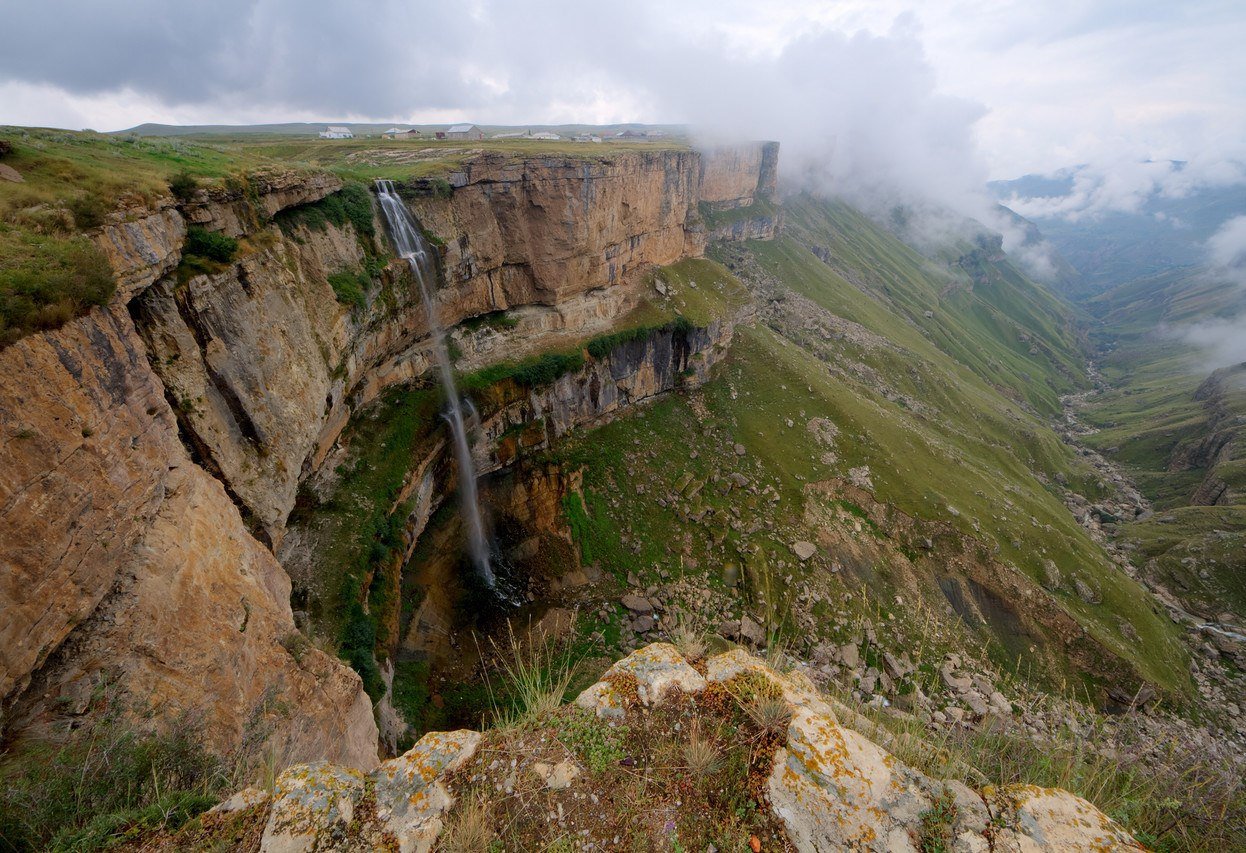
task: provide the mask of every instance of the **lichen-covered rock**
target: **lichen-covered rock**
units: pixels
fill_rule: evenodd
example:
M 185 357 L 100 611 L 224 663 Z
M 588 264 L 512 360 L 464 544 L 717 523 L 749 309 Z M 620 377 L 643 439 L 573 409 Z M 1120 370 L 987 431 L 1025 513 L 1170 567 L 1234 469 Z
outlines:
M 227 814 L 242 811 L 268 803 L 271 798 L 269 792 L 254 787 L 250 787 L 237 792 L 209 810 L 209 814 Z
M 579 706 L 593 711 L 599 716 L 621 716 L 626 705 L 610 677 L 629 676 L 635 679 L 637 697 L 643 705 L 657 704 L 668 690 L 677 689 L 686 693 L 697 693 L 705 689 L 706 679 L 690 666 L 674 646 L 668 643 L 654 643 L 637 650 L 612 666 L 603 679 L 582 692 L 576 701 Z
M 763 677 L 778 689 L 783 698 L 792 709 L 807 708 L 832 720 L 836 717 L 831 705 L 822 699 L 817 689 L 807 677 L 797 672 L 782 674 L 775 671 L 762 660 L 742 649 L 736 649 L 710 658 L 706 663 L 706 680 L 711 683 L 726 683 L 742 675 L 750 673 Z
M 577 702 L 600 713 L 603 707 L 624 712 L 623 699 L 656 702 L 670 689 L 696 695 L 711 683 L 728 685 L 739 678 L 763 678 L 775 687 L 793 712 L 782 745 L 775 753 L 763 800 L 782 824 L 793 847 L 801 851 L 886 851 L 896 853 L 928 848 L 931 812 L 946 849 L 958 853 L 1054 853 L 1058 851 L 1136 851 L 1141 849 L 1125 831 L 1085 800 L 1061 790 L 1022 785 L 983 789 L 990 802 L 960 781 L 933 779 L 905 765 L 863 733 L 840 723 L 810 681 L 797 673 L 781 673 L 739 649 L 707 660 L 707 682 L 667 643 L 654 643 L 619 661 Z M 264 839 L 264 851 L 400 849 L 404 853 L 423 853 L 434 848 L 454 805 L 454 773 L 473 759 L 484 736 L 471 730 L 428 734 L 402 757 L 388 761 L 367 777 L 318 764 L 292 768 L 281 775 Z M 536 774 L 548 796 L 574 787 L 581 770 L 573 759 L 546 760 L 520 766 L 525 773 Z M 244 791 L 217 809 L 244 808 L 264 802 L 261 792 Z M 691 695 L 685 707 L 694 714 L 701 697 Z M 499 772 L 515 774 L 514 763 L 493 761 L 504 765 Z M 472 784 L 481 783 L 480 767 L 473 764 Z M 861 718 L 845 708 L 843 719 Z M 604 798 L 599 808 L 617 808 Z
M 1067 791 L 1030 785 L 1009 785 L 996 790 L 991 799 L 992 810 L 1007 827 L 996 834 L 994 850 L 1004 853 L 1056 853 L 1060 851 L 1093 851 L 1100 853 L 1135 851 L 1144 849 L 1122 828 L 1087 801 Z
M 783 821 L 793 842 L 802 850 L 835 851 L 847 849 L 903 851 L 916 850 L 910 834 L 920 823 L 920 815 L 932 806 L 916 774 L 878 746 L 856 732 L 841 726 L 833 719 L 798 706 L 789 725 L 786 747 L 778 751 L 767 790 L 772 808 Z
M 1132 839 L 1088 802 L 1063 791 L 1017 786 L 1003 789 L 992 809 L 1011 816 L 1005 836 L 1014 847 L 1001 847 L 997 833 L 993 849 L 987 839 L 992 816 L 980 796 L 958 780 L 934 780 L 906 766 L 860 732 L 841 724 L 831 705 L 805 676 L 797 672 L 781 674 L 748 652 L 738 649 L 708 659 L 705 674 L 709 683 L 728 683 L 745 675 L 760 676 L 776 687 L 792 711 L 786 741 L 776 755 L 767 790 L 770 805 L 786 826 L 791 841 L 802 851 L 874 850 L 915 851 L 923 814 L 940 798 L 950 798 L 955 807 L 951 832 L 955 850 L 965 853 L 985 853 L 988 849 L 1028 851 L 1131 849 Z M 840 706 L 848 721 L 858 716 Z
M 361 772 L 322 762 L 290 767 L 277 778 L 272 805 L 261 841 L 261 853 L 302 853 L 306 851 L 341 849 L 355 814 L 355 808 L 365 791 L 365 777 Z
M 385 832 L 397 839 L 401 853 L 422 853 L 429 850 L 442 829 L 441 815 L 453 804 L 453 797 L 442 780 L 445 775 L 463 766 L 474 756 L 481 738 L 480 732 L 467 730 L 427 734 L 410 750 L 400 757 L 383 763 L 374 773 L 377 817 Z
M 591 711 L 599 717 L 619 719 L 626 715 L 626 702 L 624 698 L 610 681 L 603 680 L 593 684 L 580 693 L 576 700 L 576 705 L 586 710 Z

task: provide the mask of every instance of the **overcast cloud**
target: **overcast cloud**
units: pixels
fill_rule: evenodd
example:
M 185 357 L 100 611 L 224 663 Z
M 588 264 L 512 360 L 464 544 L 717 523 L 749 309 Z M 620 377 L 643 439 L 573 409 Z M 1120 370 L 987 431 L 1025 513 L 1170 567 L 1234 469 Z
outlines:
M 1197 348 L 1201 354 L 1200 368 L 1205 371 L 1246 362 L 1246 315 L 1240 314 L 1236 316 L 1201 321 L 1187 325 L 1160 329 L 1161 334 L 1181 340 Z M 1236 285 L 1239 295 L 1246 286 L 1246 216 L 1236 216 L 1226 221 L 1207 243 L 1207 268 L 1205 274 L 1209 282 L 1225 281 Z
M 1246 17 L 1238 2 L 952 0 L 917 4 L 885 0 L 741 2 L 737 0 L 590 2 L 583 0 L 471 0 L 458 4 L 385 0 L 349 4 L 319 0 L 219 0 L 210 4 L 159 0 L 0 2 L 0 123 L 116 129 L 140 123 L 257 123 L 295 120 L 474 121 L 485 123 L 690 122 L 712 135 L 780 139 L 786 176 L 812 179 L 861 199 L 932 201 L 981 218 L 990 216 L 984 181 L 1083 163 L 1067 216 L 1108 204 L 1129 206 L 1157 188 L 1178 193 L 1183 182 L 1240 180 L 1246 142 Z M 1193 167 L 1180 176 L 1146 162 L 1187 159 Z

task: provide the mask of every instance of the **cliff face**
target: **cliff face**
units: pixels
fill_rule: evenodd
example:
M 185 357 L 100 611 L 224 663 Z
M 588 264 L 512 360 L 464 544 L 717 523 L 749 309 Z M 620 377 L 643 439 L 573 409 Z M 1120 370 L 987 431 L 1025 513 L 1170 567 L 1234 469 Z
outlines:
M 203 463 L 223 480 L 256 520 L 255 529 L 270 543 L 278 543 L 307 457 L 317 447 L 323 425 L 343 403 L 344 390 L 351 375 L 376 364 L 365 343 L 352 347 L 359 332 L 326 283 L 329 273 L 360 267 L 363 252 L 354 236 L 330 226 L 323 232 L 298 231 L 299 242 L 276 239 L 269 248 L 249 256 L 220 274 L 198 276 L 183 285 L 167 279 L 146 290 L 131 307 L 162 380 Z
M 693 389 L 708 379 L 712 368 L 728 352 L 734 329 L 734 318 L 687 330 L 657 330 L 641 340 L 620 344 L 608 356 L 503 405 L 482 422 L 481 439 L 477 448 L 477 463 L 484 474 L 510 463 L 521 447 L 535 449 L 577 427 L 598 422 L 644 400 L 681 388 Z M 516 428 L 540 422 L 540 434 L 516 433 Z
M 651 152 L 624 152 L 596 159 L 541 158 L 516 160 L 499 155 L 483 155 L 453 177 L 454 193 L 447 199 L 430 198 L 416 201 L 415 208 L 424 226 L 444 239 L 447 293 L 443 294 L 443 320 L 450 324 L 455 313 L 464 316 L 526 304 L 554 305 L 589 290 L 621 284 L 640 266 L 669 264 L 703 250 L 703 239 L 694 218 L 699 189 L 699 156 L 696 152 L 659 150 Z
M 125 310 L 97 310 L 55 332 L 28 337 L 0 352 L 0 538 L 0 581 L 5 617 L 0 627 L 0 695 L 10 698 L 27 684 L 33 670 L 41 666 L 75 626 L 89 616 L 109 592 L 121 572 L 137 558 L 136 550 L 164 501 L 170 460 L 180 458 L 174 419 Z
M 1246 369 L 1239 366 L 1218 369 L 1199 385 L 1193 398 L 1201 403 L 1206 414 L 1205 426 L 1198 434 L 1183 441 L 1174 448 L 1168 461 L 1168 471 L 1200 470 L 1205 472 L 1204 478 L 1190 495 L 1189 504 L 1196 506 L 1231 505 L 1240 501 L 1241 493 L 1237 487 L 1239 479 L 1227 473 L 1238 454 L 1238 437 L 1243 383 Z
M 275 548 L 280 544 L 299 482 L 318 466 L 352 413 L 394 383 L 409 381 L 430 367 L 426 317 L 417 292 L 401 278 L 406 265 L 396 264 L 382 293 L 373 294 L 366 309 L 353 314 L 339 307 L 327 282 L 331 273 L 359 269 L 364 258 L 353 230 L 329 225 L 317 232 L 300 226 L 287 236 L 273 225 L 261 232 L 261 249 L 222 273 L 195 277 L 182 286 L 168 280 L 146 290 L 135 303 L 135 317 L 155 359 L 155 368 L 178 405 L 183 426 L 205 465 L 220 477 L 254 520 L 253 529 Z M 705 233 L 696 216 L 702 168 L 697 152 L 660 151 L 626 152 L 597 160 L 481 156 L 456 177 L 457 188 L 448 198 L 426 197 L 412 202 L 424 226 L 441 240 L 445 285 L 437 294 L 439 320 L 447 328 L 476 315 L 509 308 L 518 327 L 499 351 L 488 336 L 455 333 L 464 352 L 458 366 L 469 370 L 500 359 L 512 359 L 612 327 L 641 297 L 639 270 L 702 253 Z M 758 187 L 761 154 L 742 163 L 722 162 L 711 171 L 720 186 L 732 168 L 751 169 L 740 185 Z M 235 202 L 224 199 L 225 212 L 205 219 L 232 231 Z M 281 182 L 283 197 L 307 198 Z
M 711 148 L 702 155 L 700 174 L 700 199 L 715 210 L 726 210 L 750 206 L 759 200 L 774 201 L 776 197 L 778 152 L 778 143 L 770 142 Z
M 734 329 L 735 318 L 688 330 L 657 329 L 641 339 L 620 344 L 607 354 L 541 388 L 523 389 L 510 384 L 495 389 L 478 401 L 482 418 L 478 439 L 472 448 L 478 473 L 490 475 L 550 446 L 553 440 L 576 428 L 604 423 L 629 407 L 678 389 L 693 389 L 709 379 L 712 368 L 727 355 Z M 452 542 L 447 548 L 449 559 L 430 559 L 412 584 L 420 590 L 420 604 L 402 629 L 401 649 L 439 659 L 452 656 L 451 639 L 455 622 L 454 597 L 458 562 Z M 490 490 L 489 506 L 507 519 L 508 525 L 534 533 L 555 531 L 560 498 L 577 478 L 573 473 L 564 485 L 561 475 L 540 468 L 523 471 L 511 487 Z M 447 470 L 449 451 L 440 441 L 418 463 L 407 486 L 394 502 L 401 503 L 417 495 L 413 511 L 407 522 L 406 536 L 411 545 L 425 530 L 446 491 L 438 486 L 436 472 Z
M 300 483 L 320 467 L 352 414 L 389 386 L 422 376 L 430 367 L 424 307 L 394 266 L 353 310 L 336 299 L 329 276 L 361 271 L 368 253 L 384 253 L 380 238 L 360 237 L 351 225 L 272 223 L 274 213 L 314 202 L 342 186 L 336 177 L 280 174 L 116 213 L 95 235 L 120 283 L 112 305 L 0 351 L 0 595 L 0 695 L 15 729 L 50 732 L 93 708 L 91 697 L 105 681 L 130 699 L 169 711 L 207 709 L 206 728 L 215 747 L 231 750 L 258 719 L 293 757 L 323 756 L 360 767 L 375 762 L 375 726 L 358 678 L 341 664 L 295 639 L 288 578 L 275 558 Z M 696 152 L 654 150 L 589 160 L 480 158 L 467 165 L 450 197 L 428 196 L 413 202 L 426 227 L 444 239 L 445 283 L 436 305 L 444 324 L 505 307 L 524 317 L 512 350 L 467 352 L 479 365 L 610 326 L 634 304 L 639 270 L 702 252 L 705 236 L 697 214 L 703 170 Z M 583 373 L 497 412 L 485 431 L 491 441 L 526 417 L 549 417 L 551 435 L 704 375 L 731 333 L 714 327 L 691 335 L 650 338 L 629 355 L 594 361 Z M 190 274 L 177 266 L 190 224 L 243 238 L 238 259 L 213 271 Z M 435 502 L 431 467 L 416 485 L 425 509 Z M 764 184 L 764 157 L 743 185 Z M 725 176 L 716 174 L 716 194 L 730 193 Z
M 179 437 L 169 389 L 152 370 L 149 351 L 125 303 L 177 264 L 186 223 L 181 214 L 168 204 L 104 226 L 98 237 L 122 284 L 113 303 L 51 332 L 26 337 L 0 353 L 0 560 L 0 607 L 5 613 L 0 682 L 9 732 L 56 735 L 76 717 L 97 712 L 106 704 L 131 710 L 139 722 L 151 708 L 165 725 L 174 725 L 182 711 L 202 721 L 209 745 L 223 752 L 236 749 L 247 734 L 292 756 L 335 756 L 344 763 L 367 768 L 376 762 L 375 725 L 357 675 L 314 648 L 294 654 L 285 647 L 294 633 L 288 579 L 273 555 L 252 537 L 222 484 L 193 462 Z
M 281 643 L 295 629 L 289 605 L 289 581 L 274 557 L 250 536 L 220 483 L 191 462 L 177 436 L 175 419 L 124 306 L 97 310 L 53 333 L 29 337 L 0 353 L 0 423 L 4 423 L 4 465 L 0 475 L 0 546 L 4 561 L 3 691 L 13 730 L 53 734 L 71 718 L 94 712 L 107 691 L 118 689 L 139 715 L 154 706 L 171 725 L 182 711 L 202 718 L 209 744 L 225 752 L 241 744 L 247 724 L 261 726 L 292 755 L 334 755 L 344 763 L 366 767 L 375 762 L 375 725 L 357 676 L 317 650 L 296 659 Z M 279 706 L 298 709 L 297 718 L 278 710 Z
M 781 227 L 781 214 L 774 204 L 777 198 L 778 143 L 757 143 L 752 145 L 723 147 L 712 149 L 704 154 L 701 165 L 701 205 L 709 240 L 719 242 L 775 238 Z

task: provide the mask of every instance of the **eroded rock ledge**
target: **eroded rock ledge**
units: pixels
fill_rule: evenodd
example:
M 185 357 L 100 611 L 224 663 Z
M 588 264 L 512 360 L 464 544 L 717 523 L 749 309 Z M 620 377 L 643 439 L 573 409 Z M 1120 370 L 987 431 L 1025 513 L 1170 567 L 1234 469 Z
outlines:
M 1066 791 L 1026 785 L 985 786 L 979 792 L 956 780 L 935 780 L 907 766 L 859 732 L 840 721 L 852 718 L 852 712 L 819 695 L 812 683 L 799 674 L 778 672 L 761 660 L 738 649 L 692 665 L 671 644 L 657 643 L 640 649 L 619 662 L 577 699 L 580 712 L 600 719 L 595 725 L 642 725 L 660 705 L 677 702 L 750 701 L 745 695 L 766 686 L 785 708 L 787 723 L 773 750 L 760 802 L 787 837 L 771 840 L 766 848 L 811 851 L 918 851 L 930 832 L 930 816 L 940 802 L 944 836 L 954 851 L 1134 851 L 1142 849 L 1131 836 L 1089 802 Z M 483 732 L 464 731 L 429 733 L 404 755 L 387 762 L 368 776 L 326 763 L 292 766 L 281 774 L 272 794 L 249 788 L 224 802 L 205 817 L 205 827 L 237 832 L 241 823 L 262 829 L 261 851 L 310 851 L 371 849 L 431 850 L 449 826 L 462 823 L 462 812 L 480 806 L 459 796 L 465 787 L 491 789 L 495 780 L 501 797 L 522 778 L 536 777 L 543 792 L 531 805 L 536 823 L 561 820 L 562 810 L 585 796 L 595 768 L 576 752 L 554 766 L 542 761 L 498 762 L 507 739 L 521 736 L 514 730 L 500 729 Z M 619 846 L 619 838 L 596 838 L 591 830 L 575 835 L 580 843 L 603 849 Z M 508 848 L 538 839 L 501 838 Z M 633 772 L 646 772 L 639 759 Z M 650 828 L 638 827 L 641 839 Z

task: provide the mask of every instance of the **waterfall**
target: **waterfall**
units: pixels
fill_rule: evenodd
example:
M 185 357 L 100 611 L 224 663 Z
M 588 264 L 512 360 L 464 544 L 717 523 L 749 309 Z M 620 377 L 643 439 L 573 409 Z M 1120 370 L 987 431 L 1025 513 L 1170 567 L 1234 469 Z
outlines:
M 496 581 L 490 562 L 489 542 L 486 536 L 478 499 L 475 467 L 469 446 L 463 408 L 454 380 L 452 367 L 430 286 L 430 280 L 435 282 L 435 269 L 428 246 L 411 214 L 399 197 L 391 181 L 377 180 L 376 185 L 377 194 L 391 239 L 398 254 L 406 260 L 419 287 L 426 311 L 433 349 L 447 403 L 445 418 L 450 426 L 458 470 L 461 513 L 466 532 L 469 556 L 482 581 L 491 589 L 496 589 Z

